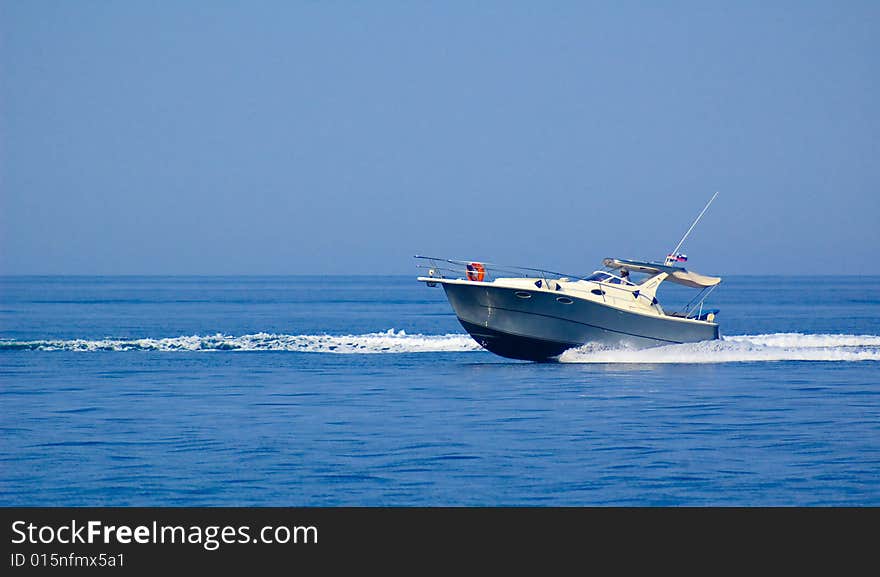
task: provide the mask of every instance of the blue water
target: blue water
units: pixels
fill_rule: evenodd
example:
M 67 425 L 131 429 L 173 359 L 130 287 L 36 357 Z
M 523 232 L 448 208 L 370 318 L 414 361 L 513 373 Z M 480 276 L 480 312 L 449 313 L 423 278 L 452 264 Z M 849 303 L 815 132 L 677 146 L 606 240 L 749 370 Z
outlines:
M 537 364 L 506 360 L 481 350 L 462 332 L 440 288 L 431 290 L 410 277 L 0 277 L 0 505 L 54 506 L 605 505 L 880 505 L 880 277 L 730 277 L 711 295 L 726 340 L 641 351 L 585 349 L 566 353 L 559 364 Z M 687 301 L 690 291 L 662 289 L 665 308 Z

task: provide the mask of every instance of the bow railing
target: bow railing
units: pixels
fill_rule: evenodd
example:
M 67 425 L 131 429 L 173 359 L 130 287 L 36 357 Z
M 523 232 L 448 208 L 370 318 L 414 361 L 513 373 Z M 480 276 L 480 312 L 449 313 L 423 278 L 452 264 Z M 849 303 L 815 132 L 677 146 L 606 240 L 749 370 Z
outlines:
M 480 280 L 490 282 L 498 278 L 515 277 L 527 277 L 547 280 L 584 280 L 585 277 L 543 269 L 493 263 L 416 255 L 414 258 L 421 260 L 416 266 L 427 271 L 427 276 L 442 279 L 454 278 L 475 280 L 481 276 Z

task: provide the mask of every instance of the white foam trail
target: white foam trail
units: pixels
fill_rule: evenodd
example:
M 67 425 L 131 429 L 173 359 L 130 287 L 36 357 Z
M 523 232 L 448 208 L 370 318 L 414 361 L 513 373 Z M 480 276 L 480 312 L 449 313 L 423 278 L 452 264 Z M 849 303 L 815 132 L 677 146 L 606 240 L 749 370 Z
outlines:
M 815 348 L 858 347 L 880 347 L 880 336 L 870 335 L 817 334 L 785 333 L 773 333 L 775 334 L 745 335 L 724 337 L 724 341 L 752 343 L 750 344 L 782 347 Z
M 218 334 L 211 336 L 185 336 L 157 339 L 107 339 L 88 340 L 84 339 L 24 341 L 0 340 L 0 349 L 26 349 L 48 351 L 128 351 L 132 350 L 155 351 L 288 351 L 350 354 L 440 352 L 461 352 L 482 350 L 468 335 L 456 334 L 435 335 L 409 334 L 402 330 L 390 329 L 384 332 L 355 335 L 292 335 L 261 333 L 238 336 Z
M 724 337 L 720 340 L 664 346 L 639 350 L 627 348 L 607 348 L 589 344 L 566 352 L 560 357 L 560 362 L 577 363 L 623 363 L 664 364 L 683 363 L 687 364 L 786 361 L 880 361 L 880 336 L 866 335 L 775 333 L 777 334 L 743 335 Z
M 465 352 L 483 350 L 466 334 L 422 335 L 389 329 L 389 331 L 356 335 L 295 335 L 260 333 L 238 336 L 218 334 L 207 336 L 185 336 L 157 339 L 100 339 L 40 340 L 30 341 L 0 340 L 0 350 L 84 351 L 283 351 L 354 354 L 448 352 Z M 559 360 L 566 363 L 596 363 L 685 364 L 783 361 L 880 361 L 880 336 L 868 335 L 777 333 L 771 334 L 726 336 L 720 340 L 658 347 L 646 349 L 612 348 L 592 344 L 566 351 Z

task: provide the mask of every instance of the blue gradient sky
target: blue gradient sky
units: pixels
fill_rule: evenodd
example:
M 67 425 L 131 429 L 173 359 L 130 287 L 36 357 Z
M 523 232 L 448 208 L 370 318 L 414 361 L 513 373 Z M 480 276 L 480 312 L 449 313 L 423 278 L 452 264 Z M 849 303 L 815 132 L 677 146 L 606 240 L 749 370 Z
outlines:
M 1 1 L 0 15 L 0 274 L 165 274 L 416 273 L 411 256 L 418 253 L 545 267 L 575 273 L 594 270 L 602 257 L 663 258 L 716 189 L 720 195 L 684 247 L 693 269 L 712 274 L 880 273 L 879 101 L 880 2 L 94 2 Z

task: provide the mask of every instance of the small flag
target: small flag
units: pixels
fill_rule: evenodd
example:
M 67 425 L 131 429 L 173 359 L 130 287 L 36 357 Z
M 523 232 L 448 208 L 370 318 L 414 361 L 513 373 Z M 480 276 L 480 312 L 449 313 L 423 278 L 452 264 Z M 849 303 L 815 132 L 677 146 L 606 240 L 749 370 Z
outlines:
M 667 262 L 687 262 L 687 255 L 680 253 L 671 254 L 667 255 Z

